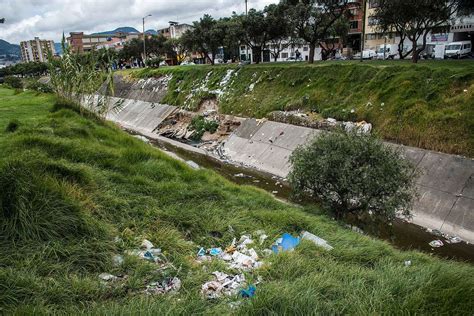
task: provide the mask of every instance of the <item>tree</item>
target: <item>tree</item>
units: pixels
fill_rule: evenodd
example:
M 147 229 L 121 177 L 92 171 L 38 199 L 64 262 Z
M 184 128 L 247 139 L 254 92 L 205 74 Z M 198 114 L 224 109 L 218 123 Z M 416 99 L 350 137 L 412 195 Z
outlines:
M 205 14 L 199 21 L 193 23 L 195 28 L 192 30 L 188 30 L 183 36 L 183 43 L 188 50 L 198 52 L 214 66 L 216 55 L 220 46 L 222 45 L 225 34 L 219 31 L 218 22 L 209 15 Z
M 345 213 L 359 214 L 367 212 L 384 219 L 393 220 L 399 211 L 408 216 L 415 194 L 414 186 L 416 174 L 412 165 L 402 157 L 400 152 L 384 144 L 373 136 L 367 135 L 358 135 L 354 133 L 335 132 L 325 134 L 314 140 L 306 147 L 298 147 L 289 159 L 293 168 L 289 176 L 290 183 L 297 194 L 304 194 L 308 193 L 321 201 L 324 206 L 334 212 L 339 220 Z
M 247 15 L 239 15 L 241 16 L 234 15 L 234 18 L 238 20 L 240 24 L 242 30 L 241 37 L 242 42 L 252 49 L 253 56 L 253 60 L 258 64 L 262 61 L 262 57 L 263 51 L 269 39 L 268 31 L 269 29 L 265 15 L 263 11 L 258 11 L 254 9 L 250 9 Z
M 404 58 L 411 53 L 414 64 L 419 60 L 419 54 L 426 49 L 427 39 L 428 35 L 433 32 L 448 28 L 456 14 L 459 13 L 461 8 L 465 8 L 464 0 L 419 0 L 415 1 L 409 0 L 379 0 L 379 4 L 374 15 L 374 17 L 377 21 L 381 30 L 385 32 L 394 29 L 400 37 L 399 50 L 400 57 Z M 412 45 L 411 49 L 404 53 L 404 39 L 408 39 Z M 422 43 L 418 45 L 420 38 Z
M 327 37 L 324 42 L 320 42 L 319 45 L 322 50 L 322 59 L 327 60 L 331 56 L 335 56 L 337 47 L 336 45 L 340 40 L 345 41 L 347 37 L 349 30 L 349 26 L 348 11 L 347 13 L 334 22 L 334 24 L 329 28 L 327 33 Z
M 120 51 L 119 56 L 121 58 L 127 60 L 135 59 L 141 61 L 139 62 L 143 62 L 143 41 L 139 39 L 135 38 L 130 41 L 124 45 L 123 49 Z
M 286 16 L 288 8 L 283 2 L 278 4 L 272 4 L 266 7 L 265 7 L 264 11 L 266 15 L 266 22 L 267 26 L 268 40 L 270 43 L 271 54 L 275 62 L 276 62 L 281 52 L 287 48 L 294 43 L 294 35 L 292 31 L 292 26 L 289 19 L 288 20 Z
M 349 0 L 283 0 L 289 7 L 289 13 L 297 32 L 298 36 L 306 41 L 310 45 L 309 63 L 314 63 L 315 50 L 318 45 L 325 40 L 328 39 L 331 32 L 331 29 L 338 20 L 346 14 L 346 6 Z

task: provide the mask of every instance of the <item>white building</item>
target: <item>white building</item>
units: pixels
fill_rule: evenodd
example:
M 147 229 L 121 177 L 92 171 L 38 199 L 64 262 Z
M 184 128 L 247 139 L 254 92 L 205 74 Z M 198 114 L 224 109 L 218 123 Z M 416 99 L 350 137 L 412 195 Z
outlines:
M 298 55 L 300 61 L 309 61 L 309 44 L 300 44 L 288 45 L 287 42 L 282 44 L 282 48 L 278 54 L 276 62 L 292 61 L 296 61 Z M 275 62 L 274 53 L 276 53 L 280 50 L 274 48 L 273 44 L 269 44 L 265 46 L 265 47 L 260 58 L 260 61 L 265 62 Z M 253 53 L 251 47 L 247 47 L 247 45 L 241 45 L 239 49 L 240 58 L 242 61 L 246 61 L 255 62 L 256 58 Z M 321 60 L 321 48 L 316 48 L 314 60 Z
M 54 55 L 55 51 L 54 42 L 50 40 L 41 40 L 37 37 L 33 40 L 20 42 L 21 53 L 21 57 L 23 62 L 46 62 L 48 58 L 48 54 L 50 53 Z

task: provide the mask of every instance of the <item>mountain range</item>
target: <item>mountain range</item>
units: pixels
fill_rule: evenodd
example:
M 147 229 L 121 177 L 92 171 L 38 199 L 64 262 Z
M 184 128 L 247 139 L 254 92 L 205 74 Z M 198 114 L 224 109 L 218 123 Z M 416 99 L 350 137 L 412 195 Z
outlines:
M 138 33 L 140 32 L 136 29 L 132 27 L 119 27 L 114 30 L 110 31 L 97 32 L 92 34 L 93 35 L 113 34 L 118 33 L 116 32 L 131 33 Z
M 127 33 L 141 33 L 136 28 L 130 27 L 119 27 L 114 30 L 108 31 L 98 32 L 91 34 L 94 35 L 113 34 L 120 32 Z M 150 29 L 148 30 L 146 30 L 145 33 L 153 35 L 157 35 L 158 34 L 156 30 Z
M 13 55 L 20 56 L 20 46 L 15 44 L 11 44 L 8 42 L 4 40 L 0 39 L 0 55 Z

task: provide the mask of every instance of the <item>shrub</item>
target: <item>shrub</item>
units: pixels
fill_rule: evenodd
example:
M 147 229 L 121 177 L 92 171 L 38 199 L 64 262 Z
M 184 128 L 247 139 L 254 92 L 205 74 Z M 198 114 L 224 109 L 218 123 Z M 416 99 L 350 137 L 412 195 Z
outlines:
M 12 88 L 17 89 L 21 89 L 23 88 L 23 84 L 21 78 L 13 76 L 8 76 L 4 78 L 4 83 Z
M 190 125 L 190 129 L 195 131 L 191 138 L 196 141 L 202 140 L 201 139 L 203 135 L 206 131 L 210 132 L 212 134 L 216 132 L 219 126 L 218 122 L 213 120 L 207 120 L 202 116 L 195 116 L 192 120 L 191 124 Z
M 53 91 L 52 87 L 51 86 L 40 82 L 35 80 L 27 84 L 26 88 L 32 90 L 44 93 L 52 93 Z
M 15 132 L 19 127 L 20 125 L 19 121 L 16 119 L 12 119 L 8 124 L 5 130 L 6 132 L 11 133 Z
M 415 195 L 414 184 L 416 174 L 413 166 L 401 156 L 400 152 L 386 145 L 373 136 L 339 132 L 325 134 L 315 139 L 306 147 L 298 147 L 289 159 L 293 168 L 289 176 L 289 181 L 297 194 L 307 193 L 321 201 L 324 206 L 334 212 L 338 218 L 347 213 L 359 214 L 365 212 L 389 220 L 393 220 L 397 212 L 401 212 L 405 215 L 409 215 L 409 211 Z

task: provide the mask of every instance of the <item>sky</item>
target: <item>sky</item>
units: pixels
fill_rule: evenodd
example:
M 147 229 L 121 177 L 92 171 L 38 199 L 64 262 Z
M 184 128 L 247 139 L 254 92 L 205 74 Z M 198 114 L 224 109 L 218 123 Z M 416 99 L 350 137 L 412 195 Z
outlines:
M 0 18 L 5 18 L 5 24 L 0 24 L 0 39 L 17 44 L 23 40 L 29 40 L 38 37 L 59 42 L 62 36 L 63 30 L 67 37 L 69 32 L 80 31 L 88 33 L 113 30 L 118 27 L 129 26 L 134 27 L 138 30 L 142 31 L 142 17 L 151 14 L 146 20 L 145 29 L 156 29 L 168 26 L 168 21 L 177 21 L 181 23 L 190 23 L 198 19 L 207 13 L 216 18 L 231 15 L 233 11 L 242 14 L 245 10 L 245 0 L 109 0 L 0 0 Z M 263 9 L 265 5 L 278 2 L 278 0 L 248 0 L 249 8 Z

